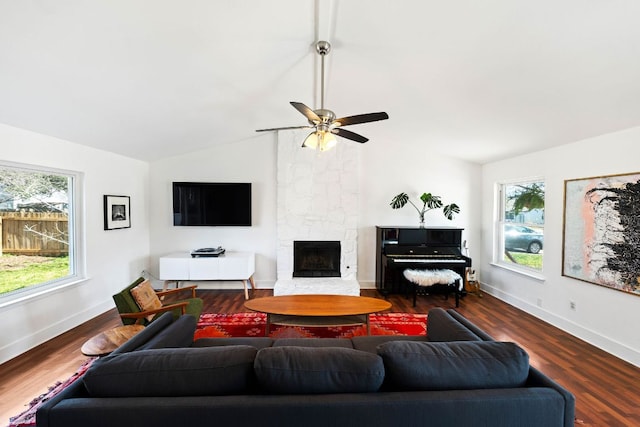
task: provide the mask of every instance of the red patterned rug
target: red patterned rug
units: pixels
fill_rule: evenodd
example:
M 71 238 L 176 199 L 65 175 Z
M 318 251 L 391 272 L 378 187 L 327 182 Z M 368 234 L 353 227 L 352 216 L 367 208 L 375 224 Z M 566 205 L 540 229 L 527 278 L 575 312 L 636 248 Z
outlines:
M 249 312 L 245 313 L 226 314 L 206 313 L 201 315 L 194 338 L 227 337 L 259 337 L 265 335 L 266 317 L 264 313 Z M 371 335 L 426 335 L 426 314 L 392 313 L 370 314 L 370 325 Z M 284 326 L 272 325 L 269 337 L 276 338 L 347 338 L 355 336 L 367 335 L 365 326 L 315 327 Z

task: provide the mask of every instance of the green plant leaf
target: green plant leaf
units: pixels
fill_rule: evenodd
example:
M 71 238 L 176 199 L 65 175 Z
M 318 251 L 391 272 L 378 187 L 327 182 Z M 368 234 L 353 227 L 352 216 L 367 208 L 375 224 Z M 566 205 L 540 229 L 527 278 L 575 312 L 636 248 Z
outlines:
M 419 215 L 421 223 L 424 219 L 424 214 L 429 210 L 441 208 L 444 206 L 440 196 L 435 196 L 430 193 L 424 193 L 420 196 L 420 200 L 423 202 L 422 209 L 418 208 L 409 198 L 408 194 L 403 192 L 395 196 L 392 200 L 390 204 L 393 209 L 398 209 L 404 207 L 408 202 L 415 208 Z M 443 212 L 446 218 L 452 220 L 455 214 L 459 213 L 460 209 L 458 205 L 454 203 L 443 207 Z
M 430 211 L 430 209 L 434 209 L 442 207 L 443 204 L 441 200 L 440 196 L 435 196 L 430 193 L 423 193 L 421 197 L 420 198 L 423 202 L 425 207 L 427 207 Z
M 450 220 L 452 220 L 454 216 L 454 214 L 458 214 L 460 211 L 460 209 L 458 205 L 454 203 L 447 205 L 443 208 L 443 212 L 446 218 Z
M 401 208 L 405 206 L 409 199 L 409 196 L 405 193 L 404 192 L 395 196 L 392 200 L 390 204 L 393 209 L 397 209 Z

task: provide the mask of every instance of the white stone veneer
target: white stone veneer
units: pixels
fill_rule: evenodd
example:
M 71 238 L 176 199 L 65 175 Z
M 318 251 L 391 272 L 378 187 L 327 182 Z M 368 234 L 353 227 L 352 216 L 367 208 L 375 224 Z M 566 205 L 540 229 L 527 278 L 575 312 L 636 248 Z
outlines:
M 358 196 L 358 144 L 343 140 L 338 141 L 338 145 L 332 150 L 325 152 L 301 148 L 301 144 L 308 133 L 292 132 L 280 132 L 278 140 L 277 165 L 277 276 L 276 289 L 279 281 L 291 281 L 293 272 L 293 241 L 330 240 L 341 242 L 341 278 L 345 281 L 352 281 L 351 285 L 347 285 L 343 293 L 350 292 L 357 277 L 357 218 Z M 317 278 L 319 289 L 322 285 L 322 278 Z

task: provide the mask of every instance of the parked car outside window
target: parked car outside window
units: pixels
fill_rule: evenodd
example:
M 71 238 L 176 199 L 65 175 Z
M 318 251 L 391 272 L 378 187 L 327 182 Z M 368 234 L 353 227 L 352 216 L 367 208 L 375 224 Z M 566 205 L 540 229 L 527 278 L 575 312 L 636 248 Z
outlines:
M 522 251 L 537 254 L 543 249 L 543 234 L 542 232 L 526 226 L 521 225 L 507 224 L 505 227 L 504 239 L 505 238 L 505 250 Z

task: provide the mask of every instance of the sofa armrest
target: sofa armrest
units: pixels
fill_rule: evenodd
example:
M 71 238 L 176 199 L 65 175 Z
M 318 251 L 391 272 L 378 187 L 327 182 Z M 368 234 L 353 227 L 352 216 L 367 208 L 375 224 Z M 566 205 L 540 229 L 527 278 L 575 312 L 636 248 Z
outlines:
M 485 332 L 479 328 L 455 310 L 453 309 L 448 309 L 447 313 L 458 322 L 469 330 L 481 339 L 485 341 L 494 341 L 495 339 Z
M 481 338 L 448 312 L 441 308 L 434 308 L 429 311 L 427 319 L 427 337 L 429 341 L 436 342 L 461 341 L 480 341 Z
M 136 350 L 147 343 L 158 334 L 174 322 L 173 314 L 169 312 L 160 316 L 143 329 L 140 333 L 137 334 L 111 353 L 112 354 L 124 353 Z
M 529 371 L 529 375 L 527 381 L 527 387 L 544 387 L 553 389 L 563 397 L 565 402 L 565 418 L 564 427 L 573 427 L 575 419 L 575 396 L 566 389 L 556 382 L 535 368 L 530 366 Z
M 89 396 L 81 378 L 80 378 L 59 393 L 48 400 L 42 403 L 42 405 L 37 409 L 36 414 L 37 427 L 50 427 L 50 414 L 53 408 L 59 403 L 64 400 L 74 398 L 85 397 Z

